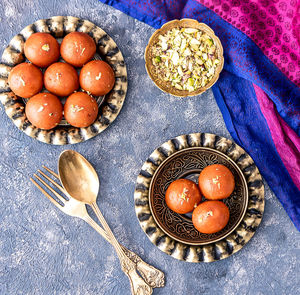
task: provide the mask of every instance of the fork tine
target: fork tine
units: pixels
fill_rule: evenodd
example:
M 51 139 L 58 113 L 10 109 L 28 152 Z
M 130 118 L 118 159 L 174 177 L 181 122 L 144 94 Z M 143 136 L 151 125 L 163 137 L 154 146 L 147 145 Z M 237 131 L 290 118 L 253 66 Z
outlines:
M 33 178 L 30 178 L 30 179 L 33 183 L 47 198 L 56 206 L 60 209 L 61 209 L 62 205 L 60 204 L 51 197 Z M 35 174 L 34 176 L 36 176 Z
M 58 179 L 59 179 L 59 175 L 57 174 L 53 171 L 44 165 L 42 165 L 42 167 L 55 177 Z
M 52 179 L 47 175 L 40 170 L 38 169 L 37 171 L 45 178 L 55 186 L 63 193 L 65 193 L 65 192 L 64 188 Z
M 59 194 L 50 186 L 43 180 L 37 175 L 35 174 L 33 175 L 45 186 L 64 204 L 65 204 L 66 200 Z M 55 184 L 53 183 L 57 184 L 53 181 L 52 183 Z M 40 172 L 42 171 L 37 170 Z M 42 174 L 44 177 L 43 173 Z

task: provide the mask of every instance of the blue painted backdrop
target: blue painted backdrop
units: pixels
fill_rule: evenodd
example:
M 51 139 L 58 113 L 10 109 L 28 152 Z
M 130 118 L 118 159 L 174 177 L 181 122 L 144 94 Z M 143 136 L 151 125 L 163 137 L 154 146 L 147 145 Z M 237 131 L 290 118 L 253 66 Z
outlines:
M 104 133 L 84 143 L 66 147 L 50 146 L 31 139 L 13 125 L 0 104 L 0 286 L 0 295 L 31 294 L 130 295 L 128 279 L 120 270 L 117 258 L 111 246 L 82 221 L 62 214 L 29 182 L 29 177 L 43 164 L 55 169 L 58 156 L 64 148 L 72 148 L 83 154 L 92 162 L 100 176 L 101 190 L 98 203 L 111 227 L 121 242 L 146 260 L 166 273 L 166 288 L 155 289 L 154 294 L 259 294 L 299 294 L 299 260 L 300 236 L 274 195 L 266 185 L 266 208 L 262 223 L 254 237 L 240 252 L 225 260 L 209 264 L 189 264 L 175 260 L 157 249 L 148 239 L 141 229 L 135 215 L 133 197 L 135 179 L 144 161 L 157 146 L 172 137 L 190 132 L 210 132 L 229 137 L 223 121 L 211 91 L 195 98 L 179 99 L 163 93 L 155 87 L 145 73 L 143 57 L 145 46 L 154 29 L 94 0 L 49 1 L 45 0 L 33 1 L 0 0 L 0 44 L 1 54 L 8 41 L 25 26 L 39 19 L 57 15 L 72 15 L 88 19 L 101 27 L 114 38 L 122 51 L 128 68 L 129 88 L 124 106 L 118 118 Z

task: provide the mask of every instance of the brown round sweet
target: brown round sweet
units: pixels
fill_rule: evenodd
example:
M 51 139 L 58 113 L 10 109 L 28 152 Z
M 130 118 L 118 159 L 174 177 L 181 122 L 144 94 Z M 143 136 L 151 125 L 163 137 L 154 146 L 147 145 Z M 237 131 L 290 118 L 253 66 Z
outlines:
M 199 186 L 200 190 L 204 196 L 208 199 L 213 200 L 223 199 L 229 197 L 233 191 L 235 187 L 235 182 L 234 177 L 232 173 L 228 168 L 223 165 L 219 164 L 216 164 L 205 167 L 202 171 L 199 176 Z
M 115 83 L 115 77 L 113 69 L 111 68 L 109 64 L 103 61 L 97 60 L 93 60 L 86 64 L 82 69 L 80 73 L 79 79 L 81 87 L 85 90 L 91 92 L 93 95 L 98 96 L 107 94 L 113 87 Z
M 44 84 L 47 90 L 52 93 L 59 96 L 67 96 L 74 92 L 74 91 L 78 89 L 79 85 L 79 81 L 77 72 L 71 65 L 62 62 L 58 62 L 53 64 L 47 68 L 44 74 Z
M 60 54 L 59 49 L 59 44 L 55 38 L 51 35 L 47 33 L 34 33 L 27 39 L 24 45 L 24 52 L 26 57 L 34 64 L 38 66 L 43 68 L 48 66 L 58 60 Z
M 59 99 L 54 95 L 50 93 L 40 93 L 30 98 L 26 105 L 25 110 L 26 115 L 28 119 L 35 127 L 48 130 L 53 128 L 59 124 L 62 118 L 63 107 Z
M 98 114 L 98 105 L 95 99 L 87 94 L 83 92 L 77 92 L 72 94 L 68 97 L 64 106 L 64 115 L 67 122 L 73 126 L 78 127 L 87 127 L 93 123 L 96 119 Z
M 198 231 L 202 233 L 209 234 L 215 233 L 223 229 L 227 225 L 229 218 L 230 213 L 228 208 L 223 202 L 219 201 L 205 201 L 198 206 L 193 212 L 192 217 L 192 221 L 195 227 Z
M 43 75 L 40 69 L 30 63 L 21 63 L 14 67 L 11 71 L 8 78 L 8 82 L 9 86 L 14 93 L 19 96 L 24 98 L 28 98 L 32 96 L 41 91 L 43 84 Z
M 60 53 L 64 60 L 69 63 L 76 67 L 81 67 L 90 60 L 92 59 L 96 51 L 96 46 L 94 40 L 88 34 L 81 32 L 72 32 L 65 36 L 61 44 Z
M 190 212 L 201 202 L 201 195 L 198 187 L 196 183 L 190 180 L 186 179 L 179 179 L 172 182 L 169 186 L 166 192 L 165 199 L 167 206 L 176 213 L 183 214 Z

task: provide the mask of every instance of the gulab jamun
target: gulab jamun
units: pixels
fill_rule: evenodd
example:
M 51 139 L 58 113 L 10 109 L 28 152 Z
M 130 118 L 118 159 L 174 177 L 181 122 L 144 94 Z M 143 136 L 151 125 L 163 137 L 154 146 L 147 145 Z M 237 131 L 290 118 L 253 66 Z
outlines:
M 40 93 L 30 98 L 26 105 L 25 110 L 26 115 L 28 119 L 35 127 L 47 130 L 51 129 L 57 126 L 60 122 L 62 118 L 62 114 L 63 108 L 62 104 L 58 98 L 58 97 L 50 93 Z
M 201 195 L 198 187 L 196 183 L 190 180 L 186 179 L 179 179 L 172 182 L 169 186 L 166 192 L 165 199 L 167 206 L 176 213 L 183 214 L 191 212 L 201 201 Z
M 40 33 L 35 33 L 30 36 L 26 41 L 24 47 L 24 51 L 25 55 L 29 61 L 38 66 L 43 68 L 48 66 L 58 60 L 60 55 L 59 44 L 53 36 L 48 33 L 42 33 L 38 32 Z
M 79 79 L 81 87 L 85 90 L 91 93 L 96 96 L 104 95 L 108 93 L 113 87 L 115 83 L 115 77 L 114 72 L 110 65 L 104 61 L 98 60 L 93 60 L 86 64 L 82 69 L 80 73 Z
M 30 63 L 21 63 L 14 67 L 11 71 L 8 78 L 8 82 L 9 86 L 14 93 L 19 96 L 24 98 L 28 98 L 40 92 L 43 86 L 43 75 L 40 69 Z
M 199 186 L 200 190 L 204 197 L 210 200 L 215 200 L 224 199 L 230 196 L 234 190 L 235 186 L 235 182 L 234 177 L 232 173 L 228 168 L 223 165 L 219 164 L 216 164 L 205 167 L 199 175 Z
M 198 206 L 193 212 L 192 216 L 192 220 L 193 224 L 198 231 L 202 233 L 209 234 L 215 233 L 223 229 L 227 224 L 229 220 L 230 213 L 228 208 L 223 202 L 219 201 L 205 201 Z
M 61 62 L 57 62 L 49 66 L 46 70 L 44 74 L 44 84 L 47 90 L 52 93 L 61 97 L 69 95 L 79 88 L 79 80 L 77 72 L 74 67 L 66 63 Z
M 76 67 L 81 67 L 90 60 L 92 59 L 96 51 L 96 46 L 94 41 L 92 37 L 85 33 L 81 32 L 72 32 L 65 36 L 61 44 L 60 51 L 61 55 L 65 61 Z
M 65 118 L 69 124 L 75 127 L 87 127 L 93 123 L 96 119 L 98 114 L 98 105 L 95 99 L 87 94 L 83 92 L 75 92 L 68 97 L 64 106 L 64 114 Z

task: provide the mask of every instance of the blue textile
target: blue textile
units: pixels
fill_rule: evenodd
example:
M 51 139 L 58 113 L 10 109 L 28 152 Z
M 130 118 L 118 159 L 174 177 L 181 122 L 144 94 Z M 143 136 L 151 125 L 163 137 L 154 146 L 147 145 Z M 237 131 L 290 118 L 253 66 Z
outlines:
M 224 48 L 224 68 L 217 83 L 212 88 L 226 125 L 234 140 L 250 154 L 271 188 L 282 204 L 298 230 L 300 231 L 300 192 L 292 180 L 275 147 L 266 121 L 260 109 L 252 83 L 256 84 L 267 93 L 274 103 L 280 115 L 299 136 L 300 134 L 300 89 L 287 78 L 262 52 L 250 38 L 201 4 L 194 0 L 169 1 L 155 0 L 130 1 L 120 0 L 99 0 L 104 3 L 112 6 L 156 28 L 161 27 L 164 23 L 173 19 L 192 18 L 209 25 L 220 39 Z

